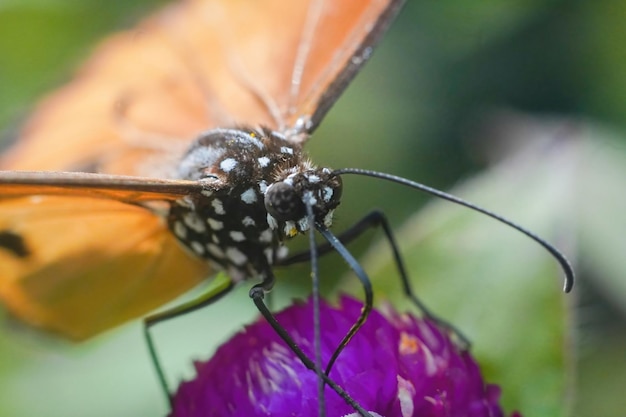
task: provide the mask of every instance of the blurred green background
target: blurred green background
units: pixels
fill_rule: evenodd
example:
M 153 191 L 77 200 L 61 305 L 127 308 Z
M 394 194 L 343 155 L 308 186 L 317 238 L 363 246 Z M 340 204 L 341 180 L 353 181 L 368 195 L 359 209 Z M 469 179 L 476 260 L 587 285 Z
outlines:
M 371 60 L 324 121 L 308 148 L 317 163 L 335 167 L 352 166 L 390 172 L 453 192 L 522 223 L 562 248 L 575 264 L 579 279 L 574 294 L 564 297 L 560 292 L 560 273 L 552 259 L 529 240 L 503 226 L 445 202 L 435 202 L 416 192 L 370 179 L 346 178 L 343 205 L 337 214 L 337 231 L 347 226 L 374 207 L 383 208 L 400 234 L 400 242 L 418 293 L 434 311 L 455 322 L 470 338 L 490 382 L 502 384 L 506 410 L 520 409 L 525 416 L 623 416 L 626 379 L 626 256 L 626 188 L 626 2 L 615 0 L 412 1 L 408 3 Z M 78 347 L 31 332 L 6 317 L 0 339 L 0 416 L 162 416 L 166 410 L 143 344 L 139 323 L 132 323 Z M 5 142 L 18 135 L 19 127 L 38 97 L 66 80 L 100 37 L 115 29 L 126 28 L 164 1 L 34 0 L 3 0 L 0 4 L 0 135 Z M 171 380 L 192 376 L 190 359 L 208 357 L 212 348 L 255 315 L 243 286 L 225 301 L 202 312 L 165 324 L 154 332 Z M 384 242 L 367 249 L 380 235 L 372 233 L 351 247 L 372 274 L 379 296 L 400 305 L 402 299 Z M 274 300 L 281 306 L 309 291 L 308 270 L 304 267 L 282 272 Z M 359 291 L 340 261 L 331 256 L 321 269 L 326 292 Z M 215 317 L 232 317 L 227 324 Z

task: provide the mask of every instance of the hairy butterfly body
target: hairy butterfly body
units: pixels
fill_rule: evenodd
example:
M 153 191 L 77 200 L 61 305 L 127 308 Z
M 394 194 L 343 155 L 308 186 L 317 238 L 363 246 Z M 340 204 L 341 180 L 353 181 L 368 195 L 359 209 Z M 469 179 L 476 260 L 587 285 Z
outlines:
M 227 271 L 236 283 L 250 277 L 268 279 L 268 269 L 278 260 L 284 258 L 287 252 L 283 244 L 286 240 L 310 229 L 301 197 L 308 191 L 315 200 L 315 220 L 331 226 L 333 211 L 339 203 L 341 184 L 339 177 L 331 177 L 329 168 L 317 169 L 303 154 L 299 144 L 289 142 L 286 138 L 268 130 L 236 129 L 215 129 L 201 136 L 183 158 L 179 166 L 180 175 L 184 179 L 203 181 L 206 187 L 201 193 L 179 199 L 172 204 L 168 216 L 169 227 L 176 237 L 195 255 L 212 260 Z

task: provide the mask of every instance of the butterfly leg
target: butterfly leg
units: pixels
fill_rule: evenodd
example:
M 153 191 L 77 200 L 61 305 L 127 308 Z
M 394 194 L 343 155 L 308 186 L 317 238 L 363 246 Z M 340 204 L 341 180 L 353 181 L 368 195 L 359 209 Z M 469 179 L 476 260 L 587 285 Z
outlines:
M 322 224 L 316 222 L 316 228 L 323 236 L 327 241 L 329 246 L 339 253 L 341 257 L 345 260 L 356 275 L 363 287 L 365 295 L 365 302 L 358 318 L 348 331 L 333 353 L 326 367 L 325 371 L 326 375 L 329 375 L 333 365 L 343 350 L 365 322 L 373 307 L 373 291 L 370 279 L 360 264 L 352 255 L 338 238 L 333 234 Z M 314 245 L 312 242 L 312 247 L 310 253 L 317 256 L 315 250 L 313 250 Z
M 149 316 L 144 319 L 144 336 L 149 350 L 150 356 L 158 377 L 161 387 L 171 406 L 172 406 L 172 399 L 164 372 L 158 357 L 154 341 L 150 331 L 153 326 L 159 323 L 181 316 L 212 304 L 231 291 L 235 285 L 229 278 L 219 273 L 215 278 L 210 287 L 204 294 L 194 299 L 168 310 Z
M 322 378 L 323 382 L 329 386 L 363 417 L 374 417 L 364 409 L 340 386 L 331 379 L 320 369 L 316 365 L 300 348 L 285 329 L 280 324 L 264 302 L 264 298 L 268 288 L 273 286 L 274 276 L 266 278 L 263 282 L 252 287 L 249 294 L 260 313 L 279 336 L 296 355 L 305 366 L 308 369 L 317 373 Z
M 458 340 L 462 349 L 467 350 L 471 345 L 469 339 L 459 330 L 455 326 L 431 312 L 421 300 L 416 296 L 411 284 L 409 277 L 396 240 L 389 222 L 384 213 L 378 210 L 374 210 L 365 216 L 351 227 L 340 234 L 336 237 L 343 243 L 348 243 L 361 236 L 368 228 L 381 227 L 390 246 L 399 275 L 403 290 L 405 294 L 418 309 L 422 312 L 424 316 L 451 332 Z M 310 258 L 310 251 L 303 251 L 287 258 L 281 261 L 279 265 L 288 265 L 296 263 L 308 261 Z M 317 254 L 324 255 L 336 249 L 327 242 L 318 246 Z

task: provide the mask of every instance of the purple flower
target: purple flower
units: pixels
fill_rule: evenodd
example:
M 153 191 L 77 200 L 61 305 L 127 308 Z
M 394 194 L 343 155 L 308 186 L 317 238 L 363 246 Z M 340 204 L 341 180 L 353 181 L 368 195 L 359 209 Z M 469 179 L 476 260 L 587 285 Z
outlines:
M 387 307 L 383 312 L 373 311 L 366 322 L 341 354 L 329 375 L 368 411 L 387 417 L 493 416 L 502 417 L 503 413 L 498 403 L 500 392 L 499 386 L 484 384 L 477 365 L 468 352 L 462 352 L 433 322 L 398 313 Z M 182 383 L 174 397 L 172 417 L 214 416 L 224 417 L 287 416 L 314 417 L 318 415 L 317 382 L 315 373 L 306 369 L 265 320 L 261 319 L 238 334 L 220 348 L 209 362 L 196 362 L 197 376 L 194 380 Z M 338 308 L 323 302 L 321 306 L 322 353 L 325 363 L 360 313 L 362 303 L 348 297 L 343 297 Z M 277 315 L 277 319 L 310 358 L 314 358 L 311 300 L 291 306 Z M 353 409 L 330 388 L 325 388 L 327 416 L 356 415 Z

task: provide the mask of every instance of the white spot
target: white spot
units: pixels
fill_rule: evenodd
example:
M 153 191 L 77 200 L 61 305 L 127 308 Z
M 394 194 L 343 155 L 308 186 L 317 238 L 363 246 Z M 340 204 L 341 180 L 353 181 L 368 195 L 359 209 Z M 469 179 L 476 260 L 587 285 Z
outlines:
M 264 194 L 266 193 L 268 186 L 266 181 L 264 180 L 263 180 L 259 182 L 259 188 L 261 193 Z
M 325 202 L 329 202 L 331 199 L 334 193 L 333 189 L 330 187 L 325 187 L 323 191 L 323 199 Z
M 332 223 L 334 210 L 330 210 L 324 218 L 323 221 L 325 226 L 327 227 L 331 227 Z
M 290 175 L 290 177 L 286 178 L 283 182 L 288 185 L 293 186 L 293 179 Z
M 226 214 L 224 209 L 223 204 L 221 200 L 217 198 L 216 198 L 212 200 L 211 205 L 213 206 L 215 213 L 219 215 L 223 215 Z
M 259 158 L 258 159 L 259 166 L 263 168 L 268 166 L 270 162 L 270 158 L 264 156 Z
M 244 234 L 242 232 L 238 231 L 232 231 L 229 233 L 232 240 L 237 242 L 241 242 L 245 240 L 246 239 Z
M 326 174 L 330 174 L 331 172 L 329 168 L 324 168 L 323 167 L 322 172 Z
M 277 249 L 276 256 L 278 260 L 283 259 L 287 256 L 289 251 L 287 247 L 285 246 L 281 246 Z
M 217 234 L 212 234 L 211 239 L 215 244 L 220 244 L 220 240 Z
M 220 221 L 212 218 L 208 218 L 207 221 L 212 230 L 219 230 L 223 229 L 224 225 L 223 222 Z
M 244 265 L 247 261 L 248 260 L 246 255 L 236 248 L 234 247 L 230 247 L 226 249 L 226 256 L 236 265 L 240 265 L 238 266 Z
M 247 216 L 243 218 L 242 221 L 243 226 L 248 227 L 252 227 L 256 225 L 255 221 L 249 216 Z
M 298 229 L 301 231 L 305 231 L 309 229 L 309 222 L 308 217 L 304 217 L 298 220 Z
M 305 132 L 311 129 L 312 125 L 312 122 L 309 116 L 300 116 L 296 121 L 294 125 L 295 132 L 297 132 L 297 134 L 302 134 L 302 132 Z
M 272 242 L 273 237 L 273 233 L 272 229 L 267 229 L 260 233 L 259 237 L 259 241 L 263 243 L 268 243 Z
M 185 239 L 187 235 L 187 230 L 183 224 L 179 221 L 175 221 L 173 227 L 173 231 L 176 237 L 177 237 L 181 239 Z
M 183 218 L 184 223 L 191 229 L 198 233 L 205 233 L 206 229 L 205 225 L 197 214 L 193 212 L 189 212 L 184 215 Z
M 217 258 L 222 258 L 224 257 L 224 253 L 218 245 L 211 243 L 210 243 L 206 245 L 208 252 L 213 255 Z
M 227 173 L 231 171 L 236 167 L 238 163 L 235 159 L 231 158 L 225 158 L 220 164 L 220 168 L 223 171 Z
M 319 183 L 321 179 L 320 178 L 319 176 L 315 175 L 308 175 L 307 178 L 309 183 Z
M 269 247 L 264 250 L 264 253 L 268 262 L 268 263 L 272 264 L 274 261 L 274 252 L 272 248 L 270 247 Z
M 277 229 L 278 227 L 278 223 L 275 218 L 268 213 L 267 216 L 267 222 L 270 228 L 273 229 Z
M 252 204 L 256 202 L 257 200 L 257 196 L 255 190 L 252 188 L 247 189 L 249 190 L 244 191 L 241 195 L 241 199 L 244 203 L 248 204 Z
M 298 232 L 296 228 L 295 223 L 292 221 L 286 221 L 285 225 L 283 230 L 285 235 L 289 237 L 294 237 Z
M 284 153 L 293 155 L 294 151 L 293 149 L 289 147 L 284 146 L 280 148 L 281 153 Z
M 190 244 L 191 247 L 194 252 L 200 255 L 203 255 L 205 252 L 205 250 L 202 244 L 196 241 L 192 241 Z
M 202 189 L 201 192 L 202 195 L 206 197 L 211 197 L 213 195 L 213 191 L 211 190 L 206 189 Z

